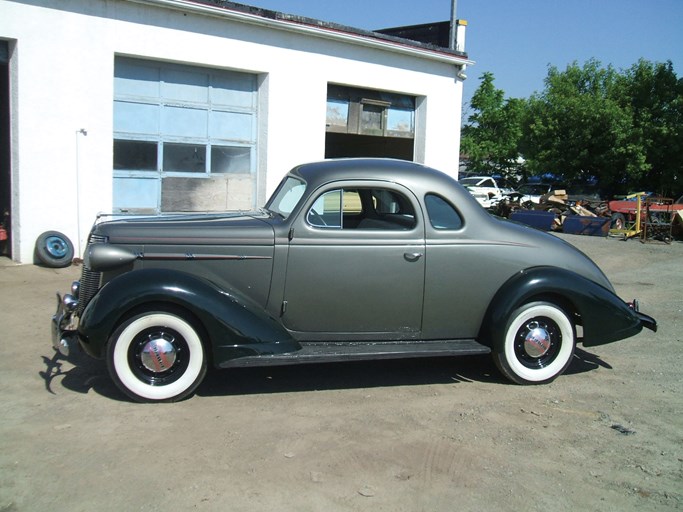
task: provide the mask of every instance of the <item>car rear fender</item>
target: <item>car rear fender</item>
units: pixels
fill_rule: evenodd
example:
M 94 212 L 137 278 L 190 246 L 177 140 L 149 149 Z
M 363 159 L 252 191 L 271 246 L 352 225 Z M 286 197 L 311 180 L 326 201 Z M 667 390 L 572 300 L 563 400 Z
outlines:
M 497 292 L 490 304 L 480 330 L 480 342 L 492 346 L 492 340 L 499 339 L 504 335 L 507 322 L 512 312 L 523 304 L 538 300 L 554 302 L 565 310 L 575 322 L 583 327 L 583 336 L 582 341 L 584 346 L 594 346 L 612 342 L 632 336 L 641 331 L 643 326 L 636 312 L 610 290 L 574 272 L 557 267 L 541 266 L 523 270 L 511 277 Z
M 105 285 L 87 305 L 80 319 L 78 331 L 82 346 L 91 355 L 101 358 L 108 338 L 118 325 L 127 318 L 148 308 L 168 306 L 175 309 L 181 308 L 195 319 L 203 331 L 215 364 L 237 357 L 296 351 L 300 346 L 279 323 L 246 298 L 219 289 L 207 280 L 182 272 L 160 269 L 141 269 L 120 275 Z

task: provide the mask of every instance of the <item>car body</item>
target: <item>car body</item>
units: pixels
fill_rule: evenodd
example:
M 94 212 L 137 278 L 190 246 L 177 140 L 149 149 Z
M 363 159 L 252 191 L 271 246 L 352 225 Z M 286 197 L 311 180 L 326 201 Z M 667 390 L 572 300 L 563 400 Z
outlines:
M 174 401 L 190 395 L 205 375 L 208 362 L 219 368 L 337 361 L 491 353 L 499 369 L 515 383 L 548 383 L 568 367 L 577 341 L 589 347 L 635 335 L 645 326 L 655 330 L 657 322 L 618 298 L 606 276 L 587 256 L 559 238 L 488 214 L 459 183 L 439 171 L 411 162 L 380 159 L 340 159 L 300 165 L 287 174 L 264 208 L 259 211 L 120 219 L 95 224 L 85 252 L 81 281 L 60 301 L 52 322 L 54 346 L 67 355 L 77 342 L 91 356 L 104 357 L 113 380 L 131 398 L 142 401 Z
M 493 207 L 507 195 L 514 193 L 514 188 L 508 185 L 501 180 L 491 176 L 471 176 L 460 179 L 459 183 L 464 186 L 479 203 L 483 207 L 488 209 Z

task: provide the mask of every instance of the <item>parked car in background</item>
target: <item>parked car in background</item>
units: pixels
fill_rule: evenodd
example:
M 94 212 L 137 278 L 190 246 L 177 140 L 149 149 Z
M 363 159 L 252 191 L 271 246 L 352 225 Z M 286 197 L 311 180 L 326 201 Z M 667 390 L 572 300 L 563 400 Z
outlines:
M 524 183 L 517 188 L 514 197 L 519 197 L 519 203 L 522 204 L 530 202 L 539 205 L 541 197 L 560 187 L 550 183 Z
M 85 251 L 81 278 L 60 301 L 52 321 L 53 345 L 66 356 L 79 346 L 92 356 L 103 358 L 114 383 L 133 400 L 152 402 L 179 400 L 191 394 L 204 378 L 209 363 L 218 368 L 442 356 L 490 353 L 503 375 L 520 385 L 551 382 L 570 365 L 577 342 L 589 347 L 631 337 L 646 327 L 656 330 L 656 322 L 619 298 L 604 273 L 584 254 L 558 237 L 488 214 L 463 187 L 447 175 L 413 162 L 377 159 L 328 160 L 299 166 L 288 173 L 263 209 L 257 211 L 118 219 L 95 224 Z
M 506 195 L 514 193 L 515 189 L 503 180 L 490 176 L 473 176 L 460 179 L 459 183 L 465 187 L 483 208 L 490 208 L 494 206 L 503 199 Z

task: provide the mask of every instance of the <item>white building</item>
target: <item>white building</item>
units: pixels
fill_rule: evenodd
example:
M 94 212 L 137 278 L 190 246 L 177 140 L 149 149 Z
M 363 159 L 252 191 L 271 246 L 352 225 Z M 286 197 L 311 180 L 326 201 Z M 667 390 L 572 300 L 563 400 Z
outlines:
M 418 161 L 457 176 L 464 66 L 471 63 L 464 52 L 227 2 L 172 0 L 0 0 L 0 214 L 7 210 L 5 253 L 18 262 L 32 263 L 35 240 L 44 231 L 57 230 L 71 238 L 77 253 L 82 250 L 93 220 L 98 212 L 153 212 L 246 209 L 262 205 L 284 174 L 297 163 L 339 156 L 387 156 Z

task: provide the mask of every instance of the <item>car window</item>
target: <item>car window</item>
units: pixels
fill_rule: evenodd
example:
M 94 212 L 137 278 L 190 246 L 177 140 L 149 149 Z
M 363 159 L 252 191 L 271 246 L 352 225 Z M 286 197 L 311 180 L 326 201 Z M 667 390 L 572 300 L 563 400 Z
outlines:
M 433 194 L 428 194 L 425 198 L 425 202 L 431 225 L 436 229 L 441 230 L 454 230 L 461 229 L 463 224 L 461 216 L 452 205 L 440 196 Z
M 307 212 L 306 219 L 310 225 L 318 228 L 368 230 L 375 229 L 398 230 L 408 230 L 414 228 L 416 224 L 415 212 L 411 203 L 405 196 L 392 190 L 377 188 L 343 188 L 329 191 L 318 197 Z
M 305 183 L 298 179 L 291 177 L 287 177 L 282 183 L 276 192 L 266 206 L 269 210 L 281 215 L 286 219 L 296 206 L 303 195 L 305 188 Z

